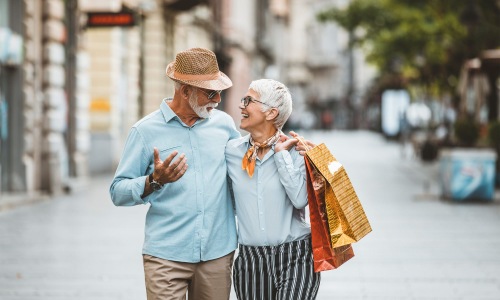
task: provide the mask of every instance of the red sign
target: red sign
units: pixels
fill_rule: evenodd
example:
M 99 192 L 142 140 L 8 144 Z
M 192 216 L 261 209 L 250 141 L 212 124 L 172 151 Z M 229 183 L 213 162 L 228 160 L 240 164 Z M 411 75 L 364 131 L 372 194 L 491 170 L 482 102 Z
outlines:
M 98 12 L 100 13 L 88 13 L 87 27 L 107 27 L 118 26 L 122 27 L 131 26 L 136 26 L 136 15 L 132 12 L 104 13 Z

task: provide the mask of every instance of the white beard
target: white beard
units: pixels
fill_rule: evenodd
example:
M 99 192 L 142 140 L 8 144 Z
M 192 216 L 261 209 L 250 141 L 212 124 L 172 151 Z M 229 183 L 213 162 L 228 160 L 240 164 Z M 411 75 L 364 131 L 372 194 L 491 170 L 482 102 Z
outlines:
M 189 103 L 191 107 L 197 115 L 201 118 L 208 118 L 212 113 L 212 111 L 208 111 L 209 106 L 210 107 L 215 108 L 218 106 L 218 103 L 209 103 L 203 106 L 199 106 L 198 103 L 198 97 L 197 93 L 192 93 L 190 97 L 189 98 Z

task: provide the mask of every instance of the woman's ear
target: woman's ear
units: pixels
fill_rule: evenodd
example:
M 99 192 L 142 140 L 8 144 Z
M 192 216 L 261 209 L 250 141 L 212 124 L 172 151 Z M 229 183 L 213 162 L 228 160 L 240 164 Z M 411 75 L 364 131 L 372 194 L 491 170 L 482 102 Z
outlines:
M 272 108 L 268 110 L 266 116 L 266 120 L 273 120 L 279 115 L 279 111 L 275 108 Z

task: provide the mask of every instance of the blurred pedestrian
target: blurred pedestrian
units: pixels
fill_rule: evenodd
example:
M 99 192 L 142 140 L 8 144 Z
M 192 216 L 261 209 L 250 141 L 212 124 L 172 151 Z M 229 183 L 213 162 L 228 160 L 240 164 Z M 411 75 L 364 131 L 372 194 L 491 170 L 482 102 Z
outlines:
M 231 117 L 225 113 L 215 109 L 221 100 L 220 92 L 232 86 L 231 80 L 219 70 L 215 54 L 208 49 L 192 48 L 177 54 L 174 61 L 167 66 L 166 73 L 175 83 L 174 97 L 162 100 L 159 109 L 138 121 L 131 129 L 118 167 L 110 189 L 112 201 L 116 206 L 150 205 L 146 216 L 143 258 L 147 296 L 148 300 L 157 299 L 185 299 L 187 290 L 189 299 L 229 299 L 231 282 L 231 269 L 237 241 L 233 207 L 228 194 L 226 166 L 224 150 L 228 141 L 240 136 Z
M 292 99 L 287 87 L 281 83 L 271 79 L 260 79 L 252 82 L 240 106 L 242 117 L 240 128 L 250 132 L 246 136 L 229 141 L 226 148 L 226 156 L 229 176 L 232 183 L 238 226 L 239 251 L 233 267 L 234 288 L 238 299 L 315 299 L 320 283 L 320 274 L 314 272 L 311 244 L 311 230 L 305 219 L 305 208 L 308 203 L 304 158 L 295 147 L 298 139 L 286 137 L 281 130 L 292 111 Z

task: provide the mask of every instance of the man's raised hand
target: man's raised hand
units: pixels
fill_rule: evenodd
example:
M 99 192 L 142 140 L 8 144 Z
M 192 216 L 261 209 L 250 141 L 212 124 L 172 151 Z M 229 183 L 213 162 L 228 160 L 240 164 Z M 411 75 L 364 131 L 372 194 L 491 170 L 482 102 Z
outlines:
M 154 166 L 153 179 L 159 183 L 164 184 L 176 181 L 184 175 L 188 167 L 187 160 L 184 153 L 183 153 L 173 162 L 179 151 L 173 151 L 163 162 L 160 157 L 158 149 L 155 146 L 154 151 Z

